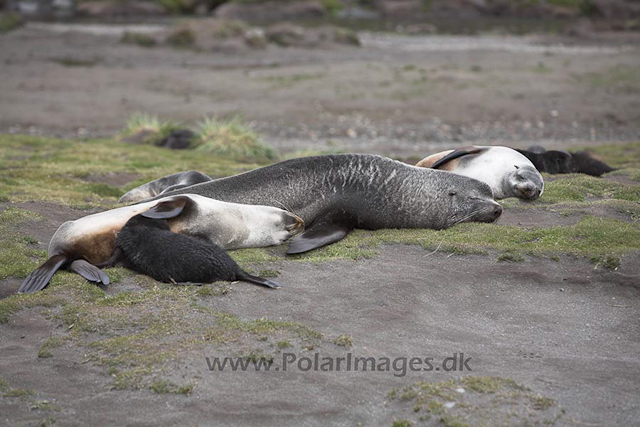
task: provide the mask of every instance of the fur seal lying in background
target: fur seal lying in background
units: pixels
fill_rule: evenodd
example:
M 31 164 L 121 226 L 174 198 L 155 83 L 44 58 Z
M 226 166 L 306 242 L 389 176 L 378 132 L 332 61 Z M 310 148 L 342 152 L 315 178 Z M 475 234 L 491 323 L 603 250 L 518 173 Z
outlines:
M 501 199 L 511 197 L 516 197 L 527 200 L 535 200 L 544 192 L 544 183 L 542 177 L 531 161 L 524 156 L 511 148 L 499 146 L 473 146 L 454 150 L 449 150 L 430 155 L 418 162 L 416 166 L 420 167 L 444 170 L 477 179 L 488 184 L 491 188 L 496 199 Z
M 130 218 L 139 214 L 150 218 L 167 219 L 170 229 L 174 232 L 202 238 L 225 249 L 260 247 L 281 244 L 301 229 L 303 222 L 299 217 L 281 209 L 269 206 L 253 206 L 224 202 L 193 194 L 184 194 L 170 197 L 163 197 L 158 200 L 119 208 L 87 216 L 74 221 L 69 221 L 60 226 L 52 238 L 48 249 L 49 259 L 27 277 L 19 288 L 19 292 L 30 293 L 43 289 L 57 270 L 63 266 L 81 275 L 88 280 L 108 284 L 109 280 L 105 273 L 95 266 L 109 259 L 113 253 L 117 234 Z
M 539 146 L 533 146 L 526 150 L 517 149 L 517 151 L 527 157 L 539 171 L 554 174 L 583 173 L 593 176 L 601 177 L 603 174 L 616 170 L 600 160 L 595 158 L 592 153 L 585 151 L 579 151 L 574 153 L 570 153 L 563 151 L 551 150 L 547 150 Z
M 244 281 L 272 288 L 282 287 L 276 282 L 251 275 L 242 270 L 232 258 L 216 244 L 197 238 L 172 232 L 166 220 L 149 218 L 140 214 L 131 218 L 117 235 L 114 252 L 110 260 L 100 265 L 101 267 L 114 266 L 122 266 L 165 283 L 177 282 L 210 283 L 220 280 L 233 281 Z
M 198 171 L 185 171 L 169 175 L 142 185 L 133 189 L 126 193 L 119 199 L 118 203 L 131 203 L 155 197 L 163 193 L 163 192 L 185 187 L 203 182 L 211 181 L 212 178 Z
M 229 177 L 218 179 L 163 193 L 168 196 L 185 193 L 196 194 L 229 202 L 266 205 L 284 207 L 300 216 L 308 226 L 304 232 L 292 239 L 287 254 L 302 253 L 341 240 L 354 228 L 374 229 L 391 228 L 420 228 L 445 229 L 458 223 L 471 221 L 492 222 L 502 214 L 502 207 L 493 200 L 491 188 L 486 184 L 474 179 L 441 171 L 415 167 L 380 156 L 361 154 L 339 154 L 292 159 Z

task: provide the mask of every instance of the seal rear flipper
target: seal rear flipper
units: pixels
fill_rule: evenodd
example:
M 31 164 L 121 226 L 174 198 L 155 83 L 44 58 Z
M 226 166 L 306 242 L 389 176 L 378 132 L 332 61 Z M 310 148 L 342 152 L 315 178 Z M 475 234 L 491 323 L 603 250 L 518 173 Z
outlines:
M 55 255 L 51 257 L 44 263 L 25 278 L 18 291 L 20 293 L 33 293 L 42 290 L 49 282 L 56 271 L 67 261 L 67 257 L 61 254 L 59 255 Z
M 72 262 L 68 268 L 71 271 L 75 272 L 89 281 L 102 283 L 107 286 L 110 282 L 109 276 L 100 269 L 86 261 L 82 259 L 79 259 Z
M 191 202 L 191 198 L 184 196 L 174 196 L 158 203 L 145 212 L 140 214 L 143 217 L 155 219 L 168 219 L 176 217 L 182 212 L 187 203 Z
M 340 210 L 320 216 L 313 224 L 301 234 L 292 239 L 287 252 L 288 255 L 303 253 L 315 249 L 331 244 L 343 239 L 350 231 L 354 229 L 357 223 L 356 216 L 341 208 Z
M 242 271 L 236 274 L 236 280 L 240 281 L 244 281 L 255 284 L 275 289 L 281 288 L 283 286 L 277 282 L 259 277 L 260 276 L 254 276 Z
M 472 146 L 473 147 L 468 147 L 457 149 L 444 156 L 436 161 L 430 166 L 432 169 L 436 169 L 455 159 L 468 155 L 475 154 L 482 152 L 484 148 Z

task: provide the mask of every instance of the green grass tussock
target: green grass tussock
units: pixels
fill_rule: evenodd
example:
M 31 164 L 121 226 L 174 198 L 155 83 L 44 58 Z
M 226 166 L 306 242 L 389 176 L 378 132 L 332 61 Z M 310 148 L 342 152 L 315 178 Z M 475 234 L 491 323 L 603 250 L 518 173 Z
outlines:
M 272 160 L 276 158 L 274 150 L 263 142 L 256 132 L 242 122 L 237 116 L 229 120 L 221 120 L 213 118 L 206 118 L 197 125 L 197 150 L 223 157 L 238 160 L 251 160 L 261 162 Z

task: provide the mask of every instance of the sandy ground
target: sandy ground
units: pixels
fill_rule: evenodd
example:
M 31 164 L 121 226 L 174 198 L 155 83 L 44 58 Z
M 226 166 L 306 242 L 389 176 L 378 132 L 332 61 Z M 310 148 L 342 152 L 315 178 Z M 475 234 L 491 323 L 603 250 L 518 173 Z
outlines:
M 638 138 L 640 126 L 640 58 L 635 41 L 567 44 L 541 37 L 481 39 L 363 35 L 363 48 L 273 49 L 234 56 L 122 45 L 116 35 L 61 32 L 41 24 L 0 36 L 0 131 L 72 136 L 114 134 L 134 110 L 189 121 L 211 114 L 241 113 L 283 151 L 330 148 L 413 157 L 439 147 L 474 141 L 505 142 L 526 146 L 531 141 L 556 146 Z M 535 392 L 553 399 L 565 412 L 554 425 L 607 426 L 636 426 L 640 417 L 640 261 L 637 254 L 623 257 L 620 270 L 595 269 L 587 260 L 564 257 L 559 261 L 529 257 L 522 263 L 496 263 L 496 254 L 457 256 L 410 246 L 384 246 L 374 259 L 315 264 L 281 260 L 275 264 L 284 290 L 271 292 L 250 285 L 234 284 L 229 294 L 207 300 L 207 306 L 234 313 L 244 319 L 269 318 L 299 322 L 333 338 L 342 333 L 354 337 L 350 350 L 324 342 L 316 350 L 329 356 L 421 357 L 444 358 L 456 352 L 471 358 L 472 374 L 512 378 Z M 146 391 L 111 390 L 112 378 L 71 345 L 56 349 L 53 358 L 37 359 L 38 348 L 63 325 L 40 315 L 39 309 L 25 309 L 0 327 L 0 374 L 13 386 L 37 391 L 39 400 L 47 400 L 61 408 L 54 412 L 37 411 L 21 400 L 0 398 L 0 425 L 38 425 L 45 419 L 60 425 L 342 425 L 386 425 L 411 415 L 411 406 L 386 398 L 391 390 L 420 380 L 445 381 L 465 373 L 421 372 L 398 377 L 388 372 L 209 372 L 205 356 L 225 354 L 224 349 L 207 348 L 183 354 L 175 368 L 175 380 L 197 383 L 192 396 L 159 395 Z M 44 247 L 60 223 L 86 213 L 55 205 L 32 203 L 21 207 L 45 214 L 41 228 L 25 230 Z M 526 209 L 507 211 L 498 224 L 553 225 L 572 221 L 564 216 L 534 217 Z M 11 296 L 21 281 L 12 278 L 0 283 L 0 297 Z M 109 287 L 109 294 L 136 287 L 127 281 Z M 64 66 L 65 57 L 84 61 L 91 66 Z M 435 418 L 423 425 L 437 425 Z
M 363 47 L 327 46 L 317 49 L 278 48 L 229 54 L 123 45 L 119 38 L 126 29 L 149 33 L 163 28 L 158 26 L 122 27 L 91 25 L 33 24 L 0 37 L 0 94 L 0 130 L 65 135 L 111 135 L 121 129 L 129 116 L 136 111 L 158 114 L 164 118 L 192 122 L 206 115 L 242 115 L 264 134 L 268 141 L 283 151 L 327 148 L 415 157 L 438 146 L 479 142 L 525 145 L 531 142 L 560 146 L 591 141 L 631 140 L 639 138 L 640 108 L 640 38 L 631 34 L 594 36 L 591 40 L 553 38 L 546 36 L 486 36 L 482 37 L 414 36 L 361 33 Z

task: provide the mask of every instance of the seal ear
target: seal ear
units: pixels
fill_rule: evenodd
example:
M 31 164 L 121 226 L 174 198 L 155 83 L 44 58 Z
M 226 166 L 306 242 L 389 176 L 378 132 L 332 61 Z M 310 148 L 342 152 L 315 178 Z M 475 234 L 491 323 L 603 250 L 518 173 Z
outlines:
M 145 212 L 140 214 L 143 217 L 155 219 L 168 219 L 176 217 L 181 213 L 186 205 L 192 201 L 189 197 L 183 196 L 175 196 L 165 199 L 163 199 L 158 203 Z
M 344 238 L 357 225 L 357 217 L 353 214 L 343 209 L 328 211 L 322 215 L 306 230 L 301 234 L 293 238 L 287 251 L 288 255 L 304 253 L 336 242 Z
M 457 149 L 442 157 L 433 163 L 430 167 L 433 169 L 439 168 L 447 163 L 451 161 L 467 155 L 476 154 L 481 152 L 485 150 L 485 148 L 483 148 L 472 146 L 473 147 L 468 147 Z

